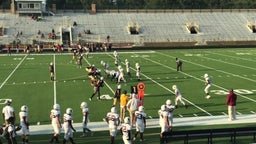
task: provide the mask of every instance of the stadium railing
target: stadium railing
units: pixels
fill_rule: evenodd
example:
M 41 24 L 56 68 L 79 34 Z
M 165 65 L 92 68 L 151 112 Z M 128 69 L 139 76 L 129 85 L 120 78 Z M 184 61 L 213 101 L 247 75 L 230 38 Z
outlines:
M 207 139 L 208 143 L 208 144 L 212 144 L 213 142 L 213 138 L 230 137 L 230 142 L 233 144 L 237 143 L 236 142 L 236 137 L 241 136 L 253 136 L 253 140 L 255 143 L 256 137 L 256 127 L 242 127 L 240 128 L 226 128 L 212 129 L 196 130 L 178 131 L 173 131 L 169 132 L 166 134 L 167 138 L 167 141 L 170 143 L 175 143 L 175 141 L 179 140 L 183 140 L 184 142 L 184 144 L 188 144 L 189 142 L 189 140 L 198 139 Z

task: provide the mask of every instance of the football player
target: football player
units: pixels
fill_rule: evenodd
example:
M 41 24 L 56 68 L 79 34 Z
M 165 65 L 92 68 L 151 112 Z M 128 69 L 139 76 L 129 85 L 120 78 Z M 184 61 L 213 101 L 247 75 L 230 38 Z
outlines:
M 76 64 L 77 60 L 77 51 L 75 50 L 73 51 L 72 60 L 71 59 L 70 63 L 75 62 Z
M 129 77 L 131 77 L 130 68 L 130 64 L 128 60 L 126 59 L 125 58 L 126 71 Z
M 140 76 L 141 71 L 139 63 L 136 63 L 135 66 L 137 79 L 138 81 L 142 80 L 140 78 Z
M 28 115 L 28 107 L 25 105 L 24 104 L 21 108 L 21 111 L 19 112 L 20 122 L 21 129 L 22 131 L 21 130 L 22 134 L 22 138 L 23 144 L 28 144 L 29 138 L 29 130 Z
M 52 62 L 51 62 L 49 68 L 50 74 L 50 78 L 53 82 L 54 80 L 54 66 Z
M 206 73 L 205 75 L 204 73 L 205 84 L 206 86 L 204 90 L 206 95 L 205 99 L 206 98 L 209 99 L 211 97 L 209 93 L 209 90 L 212 84 L 210 76 Z
M 132 144 L 131 138 L 132 134 L 132 126 L 130 124 L 130 119 L 129 117 L 125 117 L 124 122 L 121 126 L 120 130 L 122 135 L 124 136 L 122 136 L 124 144 Z
M 104 86 L 104 79 L 102 76 L 99 80 L 98 79 L 96 83 L 94 83 L 94 92 L 90 98 L 88 99 L 91 101 L 94 95 L 97 93 L 98 95 L 97 99 L 100 100 L 100 88 Z
M 146 127 L 146 113 L 144 112 L 144 108 L 143 106 L 139 106 L 138 111 L 135 111 L 135 117 L 136 127 L 136 131 L 135 135 L 133 139 L 135 141 L 137 137 L 137 136 L 140 132 L 140 141 L 144 141 L 144 137 L 143 136 L 144 130 Z
M 159 123 L 161 128 L 160 137 L 160 142 L 161 144 L 165 142 L 165 140 L 167 144 L 167 134 L 170 130 L 170 126 L 168 116 L 168 112 L 166 110 L 166 105 L 162 105 L 160 110 L 158 111 L 159 117 Z
M 185 107 L 186 109 L 188 107 L 185 102 L 184 102 L 180 91 L 175 84 L 174 86 L 173 84 L 172 89 L 174 90 L 175 98 L 175 107 L 178 108 L 178 101 L 180 101 Z
M 120 75 L 119 71 L 112 70 L 110 71 L 111 81 L 114 79 L 116 79 L 116 84 L 118 81 L 119 75 Z
M 119 72 L 118 83 L 122 82 L 121 81 L 121 80 L 125 82 L 126 82 L 125 78 L 124 77 L 124 70 L 121 66 L 120 64 L 118 67 Z
M 82 66 L 83 54 L 80 54 L 78 57 L 78 61 L 77 59 L 78 62 L 77 63 L 79 68 L 82 68 Z
M 119 59 L 119 55 L 117 51 L 114 51 L 114 54 L 115 62 L 114 62 L 117 67 L 118 65 Z
M 87 127 L 87 126 L 89 119 L 89 110 L 88 106 L 86 102 L 82 102 L 80 106 L 81 110 L 82 110 L 83 118 L 83 124 L 82 122 L 83 128 L 83 135 L 80 136 L 83 137 L 84 137 L 86 132 L 86 131 L 91 132 L 91 135 L 93 135 L 92 131 Z
M 64 129 L 64 135 L 63 144 L 67 144 L 66 143 L 69 139 L 71 143 L 74 144 L 75 144 L 73 138 L 73 131 L 76 132 L 76 131 L 73 126 L 72 123 L 73 120 L 72 117 L 73 110 L 71 108 L 67 108 L 66 111 L 66 112 L 63 116 L 63 121 L 64 121 L 63 125 Z
M 15 121 L 15 116 L 14 109 L 11 105 L 12 101 L 11 100 L 7 100 L 5 103 L 6 105 L 7 106 L 3 107 L 2 112 L 3 118 L 5 122 L 5 124 L 6 126 L 10 124 L 10 123 L 14 125 Z
M 180 59 L 176 58 L 177 71 L 182 71 L 182 65 L 183 63 Z
M 105 120 L 108 124 L 109 125 L 110 139 L 111 144 L 114 144 L 114 140 L 116 136 L 117 132 L 117 127 L 118 127 L 120 123 L 119 116 L 116 112 L 116 108 L 114 107 L 112 107 L 110 112 L 108 112 L 105 118 Z
M 56 143 L 59 143 L 59 141 L 58 137 L 60 133 L 61 127 L 62 129 L 60 117 L 61 116 L 60 111 L 60 105 L 58 104 L 54 104 L 50 114 L 50 118 L 52 122 L 52 128 L 53 126 L 54 133 L 51 139 L 50 140 L 50 144 L 51 142 L 52 144 L 55 139 Z
M 108 69 L 109 71 L 109 64 L 107 62 L 101 61 L 101 64 L 104 68 L 105 73 Z
M 114 107 L 118 101 L 119 103 L 120 101 L 121 90 L 121 86 L 120 83 L 117 87 L 117 88 L 114 95 L 114 99 L 112 107 Z
M 166 102 L 166 108 L 168 112 L 168 119 L 169 117 L 170 126 L 172 126 L 173 120 L 173 113 L 172 113 L 175 109 L 176 107 L 171 104 L 172 103 L 170 99 L 169 98 Z

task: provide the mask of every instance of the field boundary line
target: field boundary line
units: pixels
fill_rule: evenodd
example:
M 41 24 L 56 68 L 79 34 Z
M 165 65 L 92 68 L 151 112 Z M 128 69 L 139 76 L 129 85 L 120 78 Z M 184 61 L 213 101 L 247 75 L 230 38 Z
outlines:
M 172 93 L 173 95 L 174 93 L 174 92 L 168 88 L 159 83 L 146 75 L 142 73 L 140 74 L 142 75 L 153 82 L 154 83 L 166 90 Z M 202 111 L 210 116 L 214 116 L 213 115 L 200 107 L 196 105 L 187 99 L 183 97 L 184 100 L 195 107 Z M 135 69 L 131 67 L 132 70 L 135 71 L 137 71 Z M 146 59 L 148 58 L 141 57 L 141 58 Z M 109 56 L 113 58 L 113 56 L 109 55 Z M 125 63 L 123 62 L 121 63 L 125 65 Z
M 19 63 L 9 75 L 4 81 L 1 85 L 0 88 L 0 90 L 9 79 L 18 68 L 26 58 L 28 55 L 25 55 L 21 61 Z
M 183 72 L 179 72 L 187 76 L 191 77 L 200 81 L 204 82 L 205 81 L 189 74 Z M 251 101 L 256 102 L 256 100 L 250 98 L 246 96 L 240 94 L 236 94 L 242 97 Z M 214 86 L 221 89 L 228 91 L 229 91 L 229 90 L 225 88 L 215 84 L 212 85 Z M 164 67 L 168 68 L 169 69 L 175 70 L 176 72 L 176 69 L 170 67 L 157 62 L 155 62 L 163 66 Z M 202 67 L 206 67 L 205 66 L 193 63 L 194 62 L 190 62 L 185 60 L 185 61 L 195 65 L 198 65 Z M 172 56 L 166 55 L 162 53 L 158 52 L 159 53 L 165 56 L 175 58 Z M 218 71 L 216 69 L 212 68 L 211 69 Z M 232 75 L 237 76 L 235 74 Z

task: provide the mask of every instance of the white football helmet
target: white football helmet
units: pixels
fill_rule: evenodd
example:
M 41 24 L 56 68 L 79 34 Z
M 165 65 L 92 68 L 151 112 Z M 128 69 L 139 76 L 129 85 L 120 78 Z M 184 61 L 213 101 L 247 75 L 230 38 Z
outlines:
M 117 87 L 117 89 L 121 89 L 121 85 L 119 84 Z
M 125 58 L 125 62 L 128 62 L 127 58 L 126 60 Z
M 174 84 L 172 87 L 173 90 L 176 90 L 177 88 L 176 84 L 175 86 Z
M 82 102 L 80 106 L 81 107 L 87 108 L 85 107 L 87 107 L 87 103 L 86 102 Z
M 105 77 L 100 77 L 100 80 L 103 80 L 104 78 Z
M 166 102 L 166 105 L 171 105 L 171 100 L 169 98 Z
M 112 113 L 116 113 L 116 108 L 114 107 L 112 107 L 111 110 Z
M 139 65 L 139 63 L 136 63 L 135 66 L 138 67 Z
M 207 78 L 208 76 L 208 74 L 206 72 L 204 75 L 204 78 Z
M 58 104 L 54 104 L 53 107 L 53 109 L 58 110 L 60 110 L 60 105 Z
M 66 110 L 66 114 L 71 115 L 73 112 L 72 108 L 67 108 Z
M 121 69 L 123 67 L 120 65 L 119 64 L 118 69 Z
M 104 63 L 104 61 L 101 61 L 102 66 Z
M 139 106 L 138 110 L 141 112 L 145 111 L 144 110 L 144 106 Z
M 53 65 L 52 61 L 50 64 L 51 65 Z
M 24 106 L 21 106 L 21 111 L 26 112 L 28 111 L 28 107 L 26 105 L 22 105 Z
M 165 111 L 166 109 L 166 105 L 162 105 L 161 108 L 162 111 Z
M 129 117 L 125 117 L 124 122 L 126 124 L 130 124 L 130 118 Z

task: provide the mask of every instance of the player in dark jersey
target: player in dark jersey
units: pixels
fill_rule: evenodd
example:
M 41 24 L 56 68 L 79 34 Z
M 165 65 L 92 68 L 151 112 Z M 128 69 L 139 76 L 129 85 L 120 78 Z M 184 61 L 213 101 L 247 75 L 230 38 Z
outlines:
M 78 58 L 78 67 L 81 68 L 82 68 L 82 66 L 83 54 L 80 54 Z
M 178 71 L 182 71 L 182 66 L 183 62 L 177 58 L 176 57 L 177 70 Z
M 98 81 L 97 79 L 97 82 L 94 83 L 94 92 L 90 98 L 88 99 L 91 101 L 93 97 L 97 92 L 98 94 L 98 95 L 97 99 L 100 100 L 100 88 L 104 86 L 104 82 L 103 79 L 105 78 L 101 77 Z
M 52 62 L 51 62 L 49 67 L 50 73 L 50 78 L 53 82 L 54 80 L 54 66 Z

